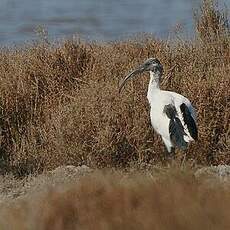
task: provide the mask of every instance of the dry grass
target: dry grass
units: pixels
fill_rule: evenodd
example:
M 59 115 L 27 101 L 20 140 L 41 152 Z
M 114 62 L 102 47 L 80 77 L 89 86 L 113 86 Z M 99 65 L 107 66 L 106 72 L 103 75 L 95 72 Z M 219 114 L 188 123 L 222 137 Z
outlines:
M 118 95 L 118 83 L 125 74 L 148 57 L 158 57 L 164 65 L 167 79 L 162 87 L 181 93 L 191 99 L 198 112 L 199 142 L 191 145 L 188 152 L 187 157 L 199 164 L 209 164 L 230 163 L 230 124 L 230 95 L 229 91 L 230 79 L 230 42 L 229 29 L 226 24 L 224 15 L 209 4 L 204 4 L 200 15 L 196 16 L 197 24 L 197 38 L 192 41 L 182 41 L 175 44 L 144 36 L 126 41 L 105 44 L 93 43 L 85 43 L 81 41 L 65 41 L 60 44 L 50 44 L 47 40 L 23 47 L 8 49 L 2 48 L 0 52 L 0 154 L 0 166 L 2 173 L 11 172 L 18 176 L 22 176 L 32 173 L 54 168 L 60 165 L 70 164 L 75 165 L 87 164 L 93 167 L 127 167 L 133 162 L 161 162 L 164 148 L 160 138 L 155 135 L 151 127 L 149 119 L 149 109 L 146 96 L 148 78 L 144 77 L 128 84 L 122 95 Z M 173 67 L 173 71 L 168 71 Z
M 161 230 L 172 229 L 182 230 L 187 229 L 203 229 L 218 230 L 229 229 L 230 225 L 229 215 L 230 209 L 230 200 L 229 185 L 222 186 L 219 184 L 208 187 L 203 179 L 196 179 L 191 172 L 172 169 L 157 177 L 151 176 L 153 172 L 133 174 L 126 174 L 118 172 L 114 173 L 94 173 L 81 179 L 77 184 L 63 186 L 62 189 L 51 188 L 39 194 L 33 194 L 25 198 L 12 201 L 1 205 L 0 212 L 0 225 L 1 229 L 32 229 L 37 230 L 42 229 L 46 230 L 51 229 L 61 230 L 76 229 L 86 230 L 91 229 L 105 230 L 114 229 L 129 229 L 138 230 L 157 229 Z

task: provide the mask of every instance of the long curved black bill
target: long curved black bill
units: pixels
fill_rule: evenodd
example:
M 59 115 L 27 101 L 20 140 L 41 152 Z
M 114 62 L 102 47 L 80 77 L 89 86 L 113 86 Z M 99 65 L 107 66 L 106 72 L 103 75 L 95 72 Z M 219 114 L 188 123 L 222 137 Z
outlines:
M 121 83 L 119 87 L 119 94 L 121 91 L 128 79 L 130 79 L 138 74 L 142 73 L 144 70 L 143 65 L 133 71 L 127 75 Z

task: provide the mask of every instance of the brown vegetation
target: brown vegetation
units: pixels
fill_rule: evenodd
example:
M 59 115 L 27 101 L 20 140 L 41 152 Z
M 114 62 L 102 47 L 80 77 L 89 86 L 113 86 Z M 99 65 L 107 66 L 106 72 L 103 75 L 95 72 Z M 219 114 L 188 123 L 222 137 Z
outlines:
M 129 174 L 121 173 L 94 173 L 81 178 L 77 184 L 65 185 L 63 183 L 62 189 L 52 188 L 47 190 L 44 185 L 45 192 L 38 194 L 33 194 L 24 198 L 18 199 L 1 205 L 0 212 L 0 223 L 1 229 L 44 229 L 49 230 L 53 229 L 58 230 L 82 229 L 83 230 L 94 229 L 106 230 L 113 229 L 138 230 L 157 229 L 161 230 L 172 229 L 182 230 L 187 229 L 203 229 L 220 230 L 229 229 L 230 225 L 229 215 L 230 209 L 230 200 L 229 185 L 218 184 L 207 184 L 203 178 L 197 179 L 193 175 L 189 170 L 181 171 L 170 169 L 169 171 L 156 175 L 153 171 Z
M 190 98 L 198 112 L 199 142 L 191 145 L 186 157 L 193 160 L 199 164 L 209 164 L 230 163 L 230 135 L 230 95 L 229 91 L 230 79 L 230 45 L 229 27 L 223 23 L 225 17 L 209 3 L 202 8 L 201 14 L 196 17 L 197 23 L 197 38 L 192 41 L 181 41 L 176 44 L 145 36 L 126 41 L 103 44 L 95 43 L 85 43 L 81 41 L 68 41 L 58 44 L 50 44 L 47 40 L 23 47 L 10 49 L 2 48 L 0 52 L 0 129 L 1 133 L 0 158 L 0 167 L 2 172 L 12 172 L 16 175 L 23 176 L 29 173 L 38 172 L 65 164 L 80 165 L 84 163 L 93 167 L 127 167 L 133 162 L 158 162 L 162 160 L 164 147 L 160 139 L 154 133 L 149 122 L 149 109 L 146 96 L 148 77 L 139 78 L 128 84 L 122 94 L 118 94 L 118 84 L 127 72 L 148 57 L 158 57 L 164 66 L 166 79 L 162 87 L 182 94 Z

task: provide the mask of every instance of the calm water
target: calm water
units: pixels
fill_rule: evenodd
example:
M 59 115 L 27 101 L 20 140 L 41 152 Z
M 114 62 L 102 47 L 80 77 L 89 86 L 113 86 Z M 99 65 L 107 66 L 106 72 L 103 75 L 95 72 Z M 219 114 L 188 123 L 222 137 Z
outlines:
M 0 44 L 13 44 L 31 40 L 36 37 L 35 29 L 39 26 L 43 26 L 48 31 L 51 38 L 62 38 L 68 36 L 77 35 L 92 40 L 110 40 L 121 39 L 139 32 L 143 32 L 152 33 L 159 37 L 164 38 L 168 36 L 176 24 L 182 24 L 186 35 L 191 35 L 193 30 L 193 21 L 192 17 L 194 8 L 198 8 L 201 0 L 108 0 L 0 0 Z M 225 0 L 224 2 L 229 8 L 230 4 L 230 0 Z

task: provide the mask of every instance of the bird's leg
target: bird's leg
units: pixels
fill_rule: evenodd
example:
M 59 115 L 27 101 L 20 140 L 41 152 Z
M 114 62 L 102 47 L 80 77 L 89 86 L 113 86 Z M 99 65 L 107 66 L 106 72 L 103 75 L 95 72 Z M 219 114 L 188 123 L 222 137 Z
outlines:
M 181 168 L 184 168 L 186 160 L 187 152 L 186 150 L 183 154 L 183 156 L 181 162 Z
M 165 161 L 170 165 L 175 158 L 175 149 L 176 148 L 172 147 L 170 149 L 170 153 L 166 147 L 165 151 Z
M 167 139 L 162 137 L 162 139 L 165 145 L 165 155 L 166 159 L 167 159 L 171 158 L 170 159 L 174 158 L 175 154 L 175 148 L 172 146 L 171 141 L 170 141 Z
M 175 147 L 171 147 L 171 150 L 170 155 L 176 156 L 175 155 Z

